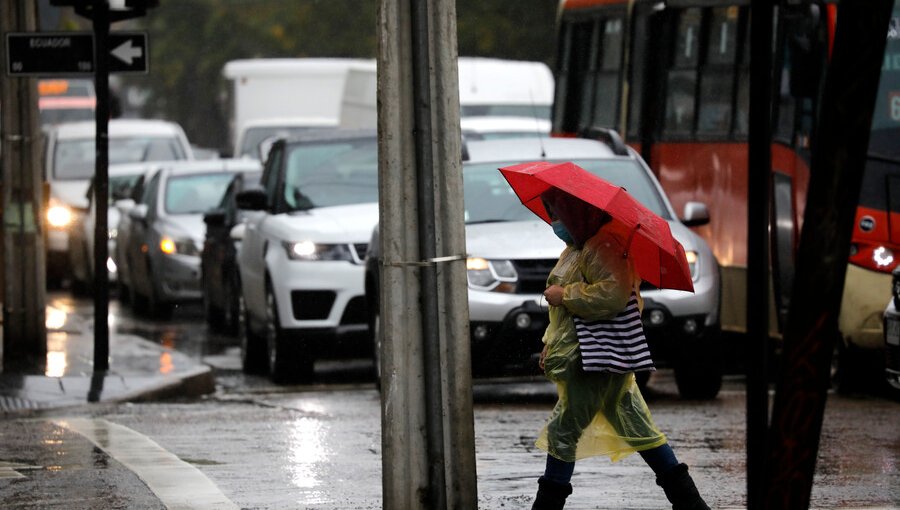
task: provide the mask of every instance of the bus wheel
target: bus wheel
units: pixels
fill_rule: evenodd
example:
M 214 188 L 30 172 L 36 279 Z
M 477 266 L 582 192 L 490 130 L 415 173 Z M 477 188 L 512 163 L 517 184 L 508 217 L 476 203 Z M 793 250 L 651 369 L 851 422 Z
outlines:
M 721 388 L 723 373 L 721 356 L 719 352 L 719 334 L 714 334 L 698 338 L 694 338 L 684 342 L 674 368 L 674 374 L 680 397 L 686 399 L 707 400 L 716 398 Z

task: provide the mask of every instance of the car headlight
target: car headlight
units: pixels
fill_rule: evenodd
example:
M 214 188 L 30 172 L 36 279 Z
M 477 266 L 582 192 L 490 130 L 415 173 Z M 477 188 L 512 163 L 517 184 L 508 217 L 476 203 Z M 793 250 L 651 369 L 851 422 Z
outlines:
M 890 266 L 894 260 L 894 255 L 892 250 L 884 246 L 878 246 L 872 253 L 873 261 L 877 267 L 882 268 Z
M 192 239 L 174 239 L 165 235 L 160 241 L 159 246 L 161 252 L 170 255 L 176 254 L 190 256 L 200 256 L 200 251 Z
M 467 259 L 467 276 L 469 286 L 475 289 L 482 290 L 511 293 L 515 292 L 516 286 L 515 284 L 518 276 L 512 263 L 508 260 L 489 260 L 482 258 L 475 257 Z
M 327 244 L 315 243 L 311 241 L 301 241 L 299 242 L 284 242 L 283 245 L 287 252 L 288 258 L 292 260 L 315 261 L 353 261 L 349 245 L 343 244 Z
M 697 251 L 686 251 L 685 253 L 689 268 L 692 280 L 697 281 L 699 274 L 699 257 Z
M 67 227 L 73 223 L 75 215 L 71 208 L 55 199 L 51 199 L 49 205 L 46 215 L 48 223 L 51 227 L 61 229 Z

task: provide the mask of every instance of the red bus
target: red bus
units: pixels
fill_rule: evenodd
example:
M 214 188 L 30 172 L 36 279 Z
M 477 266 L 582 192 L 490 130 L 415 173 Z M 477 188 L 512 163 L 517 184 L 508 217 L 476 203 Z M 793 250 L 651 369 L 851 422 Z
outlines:
M 747 217 L 750 1 L 744 0 L 564 0 L 560 4 L 555 96 L 552 129 L 555 136 L 590 136 L 595 128 L 616 128 L 627 142 L 643 154 L 678 211 L 690 200 L 706 203 L 712 221 L 696 229 L 710 245 L 722 267 L 723 286 L 721 319 L 723 331 L 746 331 Z M 810 148 L 838 11 L 836 2 L 815 1 L 776 7 L 773 86 L 772 198 L 774 202 L 771 331 L 776 334 L 787 313 L 809 177 Z M 890 287 L 890 274 L 900 258 L 900 40 L 900 10 L 895 6 L 878 96 L 863 190 L 860 199 L 840 320 L 842 362 L 859 359 L 853 355 L 882 347 L 881 317 Z

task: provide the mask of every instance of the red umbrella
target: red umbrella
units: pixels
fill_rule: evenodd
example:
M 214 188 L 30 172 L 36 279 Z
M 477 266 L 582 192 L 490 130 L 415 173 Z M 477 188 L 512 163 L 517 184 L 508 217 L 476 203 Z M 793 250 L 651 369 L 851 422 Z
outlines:
M 535 162 L 500 168 L 501 172 L 524 205 L 549 224 L 550 218 L 541 199 L 542 193 L 555 188 L 574 200 L 582 201 L 610 215 L 612 220 L 628 230 L 625 255 L 631 257 L 641 278 L 657 287 L 693 291 L 692 279 L 683 246 L 673 237 L 668 222 L 641 204 L 623 188 L 612 184 L 573 163 Z

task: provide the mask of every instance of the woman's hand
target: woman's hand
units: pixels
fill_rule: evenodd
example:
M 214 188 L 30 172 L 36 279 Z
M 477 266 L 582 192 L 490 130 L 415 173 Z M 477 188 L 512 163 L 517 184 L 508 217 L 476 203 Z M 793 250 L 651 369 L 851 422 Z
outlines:
M 564 291 L 564 287 L 555 284 L 546 288 L 543 294 L 549 304 L 553 306 L 558 306 L 562 304 L 563 300 Z

